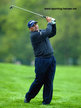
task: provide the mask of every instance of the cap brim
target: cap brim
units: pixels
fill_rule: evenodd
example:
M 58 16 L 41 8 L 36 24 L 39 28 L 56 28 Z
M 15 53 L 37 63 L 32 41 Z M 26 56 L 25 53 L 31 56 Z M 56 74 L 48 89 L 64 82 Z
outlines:
M 39 22 L 34 21 L 36 22 L 32 23 L 33 24 L 29 27 L 31 27 L 35 24 Z

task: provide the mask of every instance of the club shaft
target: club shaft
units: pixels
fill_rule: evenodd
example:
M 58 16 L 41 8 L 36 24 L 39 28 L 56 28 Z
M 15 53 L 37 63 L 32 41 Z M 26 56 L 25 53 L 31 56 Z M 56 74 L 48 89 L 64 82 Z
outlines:
M 36 13 L 26 9 L 19 7 L 15 5 L 13 5 L 11 6 L 22 10 L 33 14 L 37 15 L 41 17 L 45 18 L 47 17 L 40 14 Z

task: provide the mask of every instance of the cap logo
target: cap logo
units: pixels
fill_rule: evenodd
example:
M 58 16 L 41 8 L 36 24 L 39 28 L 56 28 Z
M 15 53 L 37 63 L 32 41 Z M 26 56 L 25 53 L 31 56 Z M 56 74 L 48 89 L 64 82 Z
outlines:
M 31 21 L 30 24 L 34 22 L 36 21 Z

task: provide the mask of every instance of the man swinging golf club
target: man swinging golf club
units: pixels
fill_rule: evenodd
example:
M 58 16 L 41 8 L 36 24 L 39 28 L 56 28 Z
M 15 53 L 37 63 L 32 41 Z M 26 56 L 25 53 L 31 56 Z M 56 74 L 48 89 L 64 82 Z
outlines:
M 43 100 L 42 104 L 47 105 L 45 104 L 50 104 L 51 100 L 52 100 L 53 88 L 53 82 L 55 73 L 56 65 L 56 61 L 54 56 L 53 55 L 53 49 L 50 43 L 49 38 L 50 38 L 56 35 L 56 23 L 54 19 L 53 21 L 51 17 L 46 17 L 47 23 L 48 21 L 47 28 L 43 30 L 39 30 L 38 23 L 39 22 L 37 22 L 33 20 L 32 20 L 28 22 L 28 26 L 30 31 L 30 37 L 31 41 L 35 56 L 35 72 L 36 76 L 34 81 L 31 85 L 29 91 L 26 93 L 24 101 L 25 103 L 29 103 L 33 97 L 34 98 L 37 95 L 42 86 L 43 86 Z

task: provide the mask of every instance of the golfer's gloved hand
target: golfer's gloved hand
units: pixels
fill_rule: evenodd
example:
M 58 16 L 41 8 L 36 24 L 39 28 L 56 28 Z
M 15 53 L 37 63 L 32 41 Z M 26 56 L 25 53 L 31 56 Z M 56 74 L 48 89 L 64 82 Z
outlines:
M 56 24 L 56 20 L 53 18 L 51 18 L 51 22 L 52 24 Z

